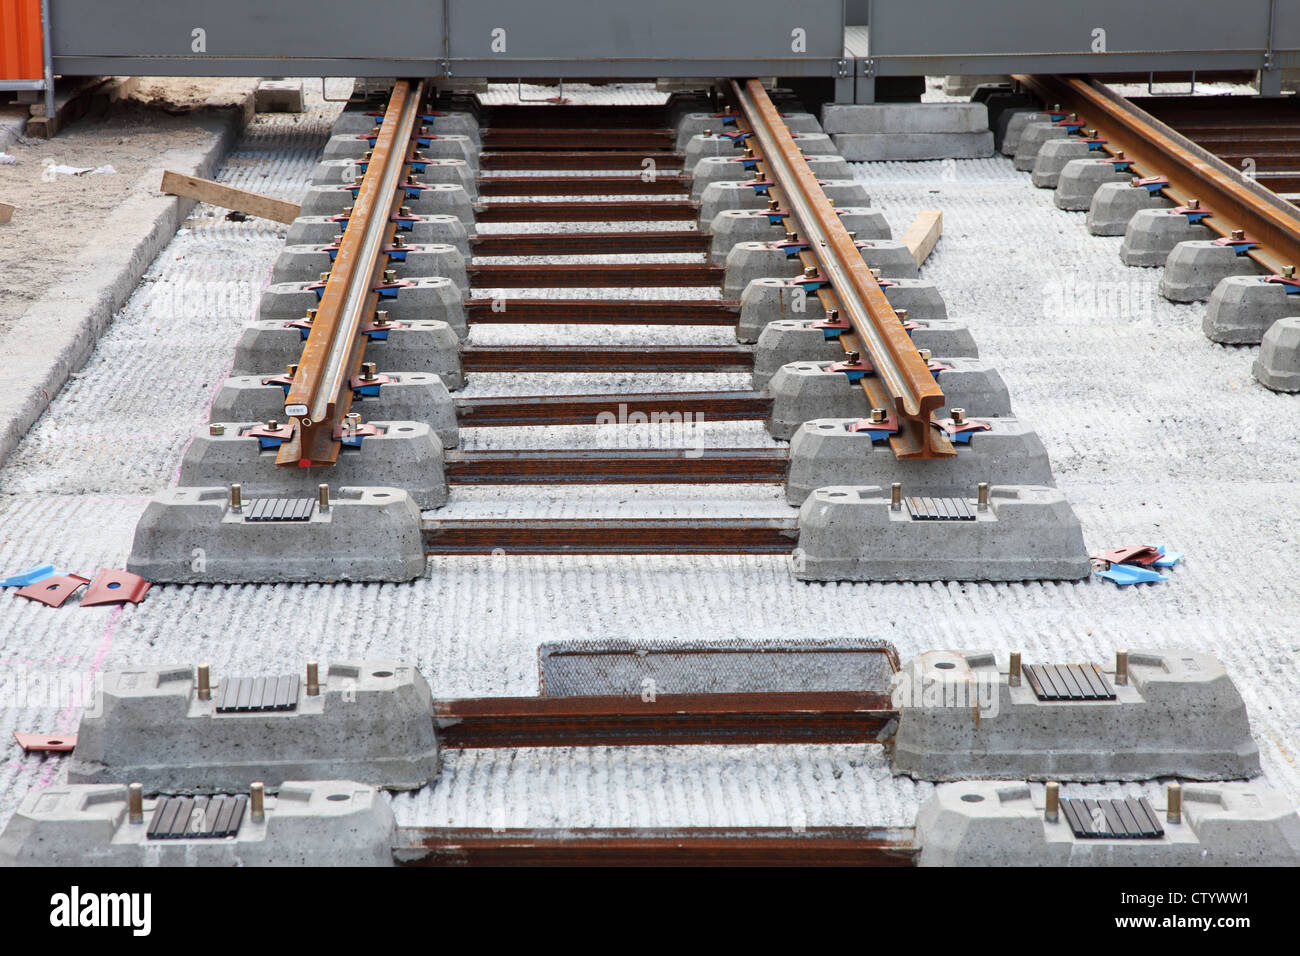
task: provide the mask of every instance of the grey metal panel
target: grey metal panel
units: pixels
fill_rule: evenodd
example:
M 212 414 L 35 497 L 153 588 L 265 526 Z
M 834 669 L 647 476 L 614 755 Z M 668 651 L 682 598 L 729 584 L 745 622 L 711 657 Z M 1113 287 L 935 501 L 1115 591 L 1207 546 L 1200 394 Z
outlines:
M 856 60 L 858 75 L 893 76 L 942 75 L 947 74 L 1074 73 L 1180 72 L 1218 70 L 1255 70 L 1262 66 L 1263 51 L 1222 53 L 1204 52 L 1186 52 L 1155 54 L 1114 54 L 1103 56 L 1065 53 L 1033 55 L 1000 54 L 990 55 L 879 57 Z M 1282 57 L 1274 57 L 1279 66 L 1289 65 Z
M 1273 49 L 1278 50 L 1288 50 L 1293 51 L 1300 50 L 1300 4 L 1290 0 L 1279 0 L 1276 6 L 1273 36 Z
M 450 58 L 485 63 L 509 60 L 553 60 L 574 61 L 633 60 L 770 61 L 839 58 L 842 45 L 842 0 L 633 0 L 617 4 L 608 0 L 548 0 L 529 3 L 518 0 L 450 0 Z M 804 52 L 794 52 L 794 30 L 805 31 Z
M 106 2 L 102 0 L 51 0 L 52 42 L 54 57 L 148 56 L 231 59 L 268 58 L 399 58 L 440 59 L 443 47 L 442 0 L 383 0 L 364 5 L 346 0 L 135 0 L 131 2 Z M 206 52 L 197 54 L 193 49 L 193 30 L 203 29 Z M 195 69 L 186 69 L 183 75 L 202 75 Z M 218 75 L 224 74 L 219 64 L 212 64 Z
M 1138 6 L 1129 0 L 1098 0 L 1069 4 L 1039 0 L 981 0 L 977 3 L 955 3 L 950 0 L 873 0 L 870 13 L 871 57 L 1009 53 L 1032 54 L 1069 52 L 1088 53 L 1092 51 L 1094 29 L 1104 29 L 1106 50 L 1111 53 L 1158 51 L 1263 51 L 1268 31 L 1269 0 L 1238 0 L 1220 4 L 1202 3 L 1190 4 L 1185 0 L 1146 0 Z

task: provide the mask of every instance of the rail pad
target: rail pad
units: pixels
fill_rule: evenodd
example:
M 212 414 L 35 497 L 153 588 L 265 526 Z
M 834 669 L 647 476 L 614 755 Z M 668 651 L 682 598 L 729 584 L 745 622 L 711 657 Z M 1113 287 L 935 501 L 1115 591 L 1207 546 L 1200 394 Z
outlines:
M 1079 521 L 1061 492 L 1044 486 L 992 486 L 986 510 L 977 509 L 973 488 L 962 500 L 922 497 L 917 508 L 909 508 L 907 495 L 898 509 L 892 509 L 889 489 L 876 486 L 835 486 L 818 489 L 802 505 L 798 519 L 799 536 L 794 565 L 795 577 L 805 581 L 1002 581 L 1082 579 L 1092 572 Z
M 1066 661 L 1080 667 L 1062 675 L 1060 667 L 1046 668 L 1051 681 L 1061 675 L 1063 686 L 1043 687 L 1036 664 L 1025 664 L 1020 682 L 1014 686 L 991 653 L 929 652 L 908 661 L 900 671 L 892 694 L 901 719 L 893 747 L 894 770 L 921 779 L 1137 780 L 1168 776 L 1196 779 L 1244 779 L 1260 774 L 1259 755 L 1240 694 L 1220 663 L 1210 655 L 1184 650 L 1129 651 L 1127 684 L 1116 680 L 1113 663 L 1092 669 L 1098 661 Z M 1081 673 L 1090 682 L 1086 687 L 1075 680 Z
M 128 569 L 154 583 L 245 583 L 365 581 L 407 581 L 422 576 L 426 568 L 418 506 L 404 490 L 388 487 L 332 489 L 330 507 L 325 513 L 314 503 L 305 521 L 247 521 L 243 510 L 231 511 L 228 487 L 168 488 L 154 496 L 136 527 Z
M 392 661 L 336 661 L 321 669 L 316 688 L 297 675 L 214 674 L 206 700 L 199 698 L 195 668 L 179 667 L 110 672 L 104 676 L 100 702 L 82 718 L 76 748 L 69 765 L 69 783 L 142 783 L 147 793 L 244 791 L 257 780 L 273 791 L 285 780 L 346 778 L 389 789 L 416 789 L 437 775 L 438 743 L 433 730 L 431 693 L 428 684 L 414 666 Z M 265 709 L 266 685 L 288 689 Z
M 920 866 L 1300 866 L 1300 818 L 1285 797 L 1260 782 L 1195 783 L 1182 786 L 1180 823 L 1169 820 L 1166 796 L 1147 798 L 1161 835 L 1112 835 L 1105 798 L 1141 801 L 1131 788 L 1114 787 L 1114 793 L 1063 793 L 1056 820 L 1045 820 L 1045 788 L 1020 782 L 975 781 L 941 784 L 920 809 L 915 826 Z M 1095 818 L 1096 831 L 1080 837 L 1073 831 L 1080 825 L 1091 827 Z M 1085 797 L 1086 818 L 1077 817 L 1078 806 L 1066 806 Z
M 254 820 L 246 801 L 240 819 L 230 836 L 186 835 L 168 838 L 150 838 L 154 815 L 167 796 L 144 801 L 142 822 L 129 822 L 127 785 L 62 785 L 29 792 L 0 837 L 0 866 L 391 866 L 395 823 L 392 811 L 376 789 L 352 780 L 285 781 L 277 796 L 266 796 L 264 820 Z M 180 806 L 189 811 L 195 829 L 210 822 L 204 819 L 206 807 Z

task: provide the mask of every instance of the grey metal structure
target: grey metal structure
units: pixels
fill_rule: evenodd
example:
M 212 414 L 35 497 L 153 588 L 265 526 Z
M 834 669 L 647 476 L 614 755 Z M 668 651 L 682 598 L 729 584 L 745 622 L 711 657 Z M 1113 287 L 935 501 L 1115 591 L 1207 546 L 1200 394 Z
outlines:
M 1024 72 L 1089 73 L 1165 71 L 1258 70 L 1265 93 L 1279 90 L 1282 69 L 1300 66 L 1300 4 L 1287 0 L 1235 0 L 1231 4 L 1177 0 L 1091 0 L 1086 4 L 1017 0 L 630 0 L 374 0 L 364 7 L 339 0 L 228 0 L 216 6 L 205 0 L 51 0 L 54 70 L 66 74 L 401 76 L 515 78 L 776 76 L 833 78 L 839 101 L 871 102 L 876 77 Z

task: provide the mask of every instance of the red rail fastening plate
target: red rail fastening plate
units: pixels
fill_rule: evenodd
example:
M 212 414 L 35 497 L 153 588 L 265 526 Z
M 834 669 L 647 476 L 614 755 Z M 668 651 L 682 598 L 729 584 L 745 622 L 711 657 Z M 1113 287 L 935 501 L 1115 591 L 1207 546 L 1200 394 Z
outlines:
M 1099 556 L 1101 560 L 1111 563 L 1149 565 L 1163 556 L 1155 546 L 1130 546 L 1112 549 L 1104 552 Z
M 124 570 L 101 569 L 96 575 L 81 601 L 81 607 L 126 603 L 140 604 L 152 584 L 136 574 Z
M 73 751 L 77 742 L 77 734 L 54 735 L 33 733 L 26 733 L 14 731 L 13 735 L 20 747 L 26 752 L 45 752 L 64 753 Z
M 19 596 L 42 603 L 55 608 L 61 607 L 73 593 L 81 587 L 90 583 L 89 579 L 73 574 L 53 576 L 20 589 L 15 593 Z

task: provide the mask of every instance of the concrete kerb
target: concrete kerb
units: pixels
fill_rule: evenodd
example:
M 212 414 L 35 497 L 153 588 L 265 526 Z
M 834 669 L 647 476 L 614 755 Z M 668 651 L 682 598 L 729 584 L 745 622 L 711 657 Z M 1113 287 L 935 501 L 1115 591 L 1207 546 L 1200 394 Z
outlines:
M 238 688 L 238 676 L 211 675 L 207 699 L 200 698 L 195 667 L 170 667 L 105 673 L 94 704 L 79 722 L 76 751 L 68 766 L 69 784 L 141 783 L 147 793 L 213 793 L 246 791 L 253 782 L 262 782 L 268 792 L 276 792 L 285 781 L 307 779 L 349 779 L 390 790 L 416 790 L 438 775 L 438 749 L 430 687 L 415 667 L 396 661 L 335 661 L 318 669 L 318 686 L 310 688 L 298 671 L 295 693 L 286 693 L 287 708 L 261 711 L 253 700 L 242 714 L 219 711 L 227 683 Z M 277 674 L 266 677 L 274 693 Z
M 1151 803 L 1164 834 L 1149 839 L 1101 839 L 1090 836 L 1075 836 L 1065 813 L 1058 811 L 1054 820 L 1045 819 L 1045 792 L 1032 790 L 1025 782 L 972 781 L 940 785 L 922 806 L 916 818 L 916 840 L 920 849 L 919 866 L 1190 866 L 1300 866 L 1300 818 L 1286 798 L 1260 782 L 1195 783 L 1181 787 L 1181 814 L 1178 822 L 1171 822 L 1164 797 Z M 1114 797 L 1130 797 L 1130 793 L 1116 790 Z
M 887 488 L 895 482 L 901 483 L 904 495 L 967 497 L 980 484 L 1055 486 L 1049 459 L 1043 444 L 1034 431 L 1014 417 L 987 418 L 991 430 L 972 433 L 968 443 L 955 443 L 956 456 L 932 461 L 899 460 L 886 440 L 872 441 L 865 433 L 849 431 L 855 419 L 818 419 L 806 422 L 792 435 L 785 488 L 787 502 L 797 507 L 820 487 L 869 484 Z
M 987 109 L 983 103 L 900 103 L 867 105 L 847 104 L 826 104 L 822 110 L 823 127 L 847 161 L 890 160 L 908 161 L 953 158 L 977 158 L 991 155 L 993 151 L 993 135 L 989 127 Z
M 228 487 L 239 483 L 245 499 L 314 497 L 319 483 L 360 488 L 383 485 L 404 489 L 421 510 L 439 508 L 448 501 L 448 490 L 443 461 L 443 444 L 428 425 L 412 421 L 377 421 L 365 422 L 380 429 L 380 434 L 362 437 L 359 447 L 344 448 L 333 468 L 326 469 L 279 467 L 275 464 L 277 448 L 262 448 L 260 439 L 246 432 L 266 423 L 244 422 L 227 423 L 219 435 L 206 430 L 193 438 L 182 459 L 178 484 L 187 488 Z
M 314 505 L 308 521 L 248 521 L 247 505 L 233 511 L 228 487 L 180 487 L 165 489 L 154 496 L 137 524 L 127 568 L 154 583 L 203 584 L 329 583 L 339 581 L 405 582 L 423 576 L 426 568 L 419 506 L 405 490 L 393 487 L 331 487 L 330 508 L 323 512 Z
M 158 156 L 156 166 L 139 176 L 128 199 L 111 212 L 101 225 L 103 234 L 112 235 L 114 242 L 88 243 L 79 260 L 77 272 L 27 309 L 0 340 L 7 364 L 0 376 L 0 462 L 4 461 L 52 401 L 70 375 L 86 363 L 98 339 L 137 286 L 143 273 L 172 238 L 196 204 L 193 200 L 162 194 L 157 189 L 164 169 L 210 179 L 226 155 L 233 148 L 252 113 L 253 98 L 251 89 L 239 108 L 194 115 L 194 122 L 208 131 L 210 142 L 196 150 L 172 150 Z
M 1263 270 L 1249 256 L 1238 252 L 1230 245 L 1222 245 L 1213 240 L 1180 242 L 1169 254 L 1160 280 L 1160 294 L 1171 301 L 1183 303 L 1208 300 L 1220 282 L 1230 276 L 1263 276 Z
M 1079 781 L 1141 780 L 1172 776 L 1194 779 L 1245 779 L 1260 775 L 1259 751 L 1253 739 L 1243 699 L 1221 664 L 1212 656 L 1188 650 L 1128 651 L 1126 681 L 1118 681 L 1113 663 L 1098 668 L 1114 699 L 1040 700 L 1027 676 L 1018 671 L 1013 680 L 991 653 L 929 652 L 907 662 L 896 676 L 892 695 L 901 720 L 891 746 L 894 770 L 924 780 L 993 779 Z M 1089 671 L 1091 661 L 1072 662 Z

